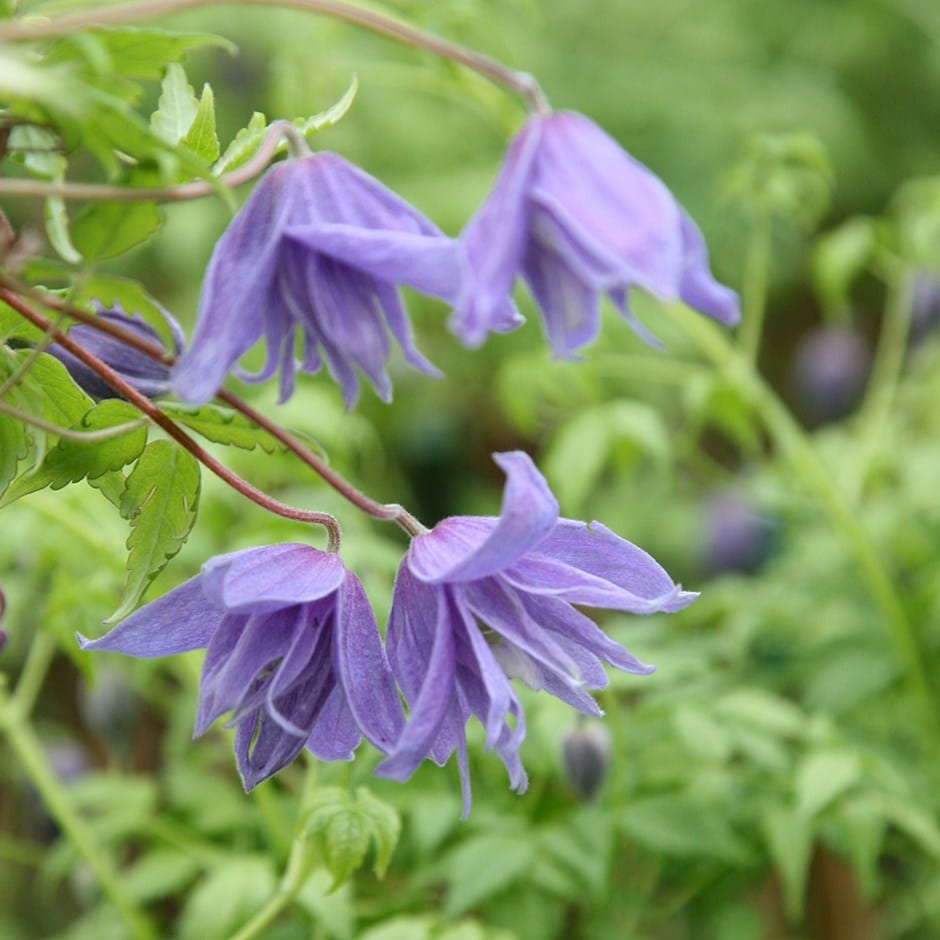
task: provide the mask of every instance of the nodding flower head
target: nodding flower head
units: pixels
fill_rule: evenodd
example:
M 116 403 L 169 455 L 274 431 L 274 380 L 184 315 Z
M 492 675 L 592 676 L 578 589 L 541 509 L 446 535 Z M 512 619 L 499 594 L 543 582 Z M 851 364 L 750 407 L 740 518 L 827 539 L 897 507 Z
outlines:
M 409 321 L 396 286 L 402 284 L 451 301 L 457 296 L 458 273 L 454 243 L 424 216 L 368 174 L 329 152 L 291 159 L 270 169 L 216 244 L 206 275 L 192 344 L 175 369 L 174 389 L 184 400 L 198 404 L 211 399 L 236 361 L 263 336 L 267 345 L 267 361 L 258 374 L 237 373 L 248 381 L 264 381 L 280 369 L 280 399 L 285 401 L 293 392 L 296 370 L 315 374 L 324 364 L 341 387 L 348 408 L 356 402 L 359 386 L 357 370 L 362 371 L 385 401 L 391 398 L 391 385 L 386 370 L 391 336 L 401 347 L 407 362 L 417 369 L 436 376 L 437 371 L 414 347 Z M 295 359 L 295 332 L 300 331 L 304 351 L 299 363 Z
M 636 286 L 665 301 L 679 300 L 726 325 L 735 325 L 740 317 L 737 294 L 712 279 L 704 240 L 697 226 L 656 176 L 626 153 L 610 136 L 581 114 L 562 112 L 533 115 L 512 142 L 494 190 L 458 239 L 464 284 L 451 322 L 452 330 L 469 346 L 479 345 L 491 331 L 503 332 L 522 319 L 507 312 L 508 298 L 517 275 L 525 280 L 541 312 L 548 339 L 557 357 L 569 357 L 596 338 L 599 327 L 599 298 L 605 293 L 641 336 L 652 338 L 632 316 L 627 305 L 627 289 Z

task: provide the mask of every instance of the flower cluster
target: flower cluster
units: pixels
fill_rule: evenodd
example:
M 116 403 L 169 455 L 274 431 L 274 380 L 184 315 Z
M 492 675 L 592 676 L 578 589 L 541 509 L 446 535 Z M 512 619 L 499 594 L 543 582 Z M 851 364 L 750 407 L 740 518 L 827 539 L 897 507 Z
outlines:
M 349 759 L 363 736 L 385 755 L 376 773 L 405 781 L 427 757 L 442 765 L 456 752 L 467 812 L 470 793 L 465 725 L 475 716 L 519 792 L 528 782 L 518 753 L 527 725 L 512 679 L 555 696 L 586 716 L 601 714 L 589 691 L 606 686 L 605 665 L 640 675 L 653 671 L 609 637 L 578 608 L 585 606 L 641 614 L 677 611 L 693 601 L 648 554 L 603 526 L 563 518 L 545 480 L 525 453 L 495 455 L 507 478 L 499 517 L 451 516 L 427 532 L 416 522 L 408 529 L 414 537 L 397 573 L 384 646 L 364 590 L 335 554 L 291 543 L 227 554 L 207 561 L 199 575 L 143 608 L 99 640 L 79 639 L 84 648 L 152 658 L 205 647 L 195 734 L 229 713 L 238 767 L 248 790 L 308 749 L 323 760 Z M 379 182 L 330 152 L 295 158 L 269 170 L 217 244 L 207 271 L 193 340 L 169 377 L 173 391 L 190 403 L 209 401 L 243 354 L 264 337 L 268 356 L 254 382 L 280 373 L 280 398 L 291 396 L 298 370 L 315 373 L 325 364 L 350 408 L 357 399 L 361 371 L 384 400 L 392 395 L 387 366 L 393 339 L 413 367 L 430 375 L 437 371 L 417 350 L 397 287 L 406 285 L 451 305 L 450 328 L 467 347 L 516 327 L 522 319 L 511 297 L 517 276 L 526 283 L 541 314 L 545 333 L 555 355 L 570 358 L 597 336 L 602 294 L 646 337 L 627 307 L 627 291 L 635 286 L 665 301 L 680 301 L 729 326 L 739 317 L 737 296 L 712 278 L 702 234 L 662 183 L 585 117 L 567 112 L 532 115 L 512 143 L 494 191 L 455 240 Z
M 281 401 L 293 392 L 296 369 L 314 374 L 324 364 L 341 387 L 348 408 L 357 400 L 360 369 L 385 401 L 392 395 L 386 368 L 393 336 L 410 365 L 430 375 L 437 371 L 416 349 L 397 285 L 406 285 L 452 305 L 451 330 L 468 346 L 478 346 L 489 333 L 511 331 L 523 321 L 510 296 L 517 275 L 526 282 L 541 312 L 545 332 L 556 356 L 570 357 L 594 339 L 599 329 L 599 297 L 605 293 L 640 334 L 650 336 L 628 310 L 627 289 L 636 286 L 665 301 L 680 301 L 729 326 L 740 319 L 737 295 L 711 278 L 703 235 L 661 181 L 583 115 L 565 112 L 532 115 L 512 143 L 493 192 L 457 239 L 447 238 L 434 224 L 375 179 L 331 152 L 292 159 L 269 170 L 216 245 L 206 274 L 193 341 L 174 372 L 173 388 L 184 400 L 200 404 L 212 398 L 237 360 L 264 336 L 268 349 L 264 367 L 246 380 L 263 382 L 279 370 Z M 295 362 L 295 331 L 303 338 L 302 360 Z
M 507 476 L 500 517 L 451 517 L 414 539 L 397 575 L 386 639 L 387 658 L 363 587 L 335 555 L 297 544 L 281 544 L 219 556 L 206 563 L 198 575 L 132 615 L 99 640 L 78 639 L 83 648 L 153 658 L 205 648 L 195 732 L 199 736 L 220 716 L 231 712 L 236 760 L 247 790 L 290 763 L 304 747 L 323 760 L 350 759 L 362 736 L 387 755 L 376 773 L 399 781 L 408 778 L 426 757 L 442 765 L 457 751 L 467 812 L 470 792 L 464 725 L 472 715 L 485 727 L 487 744 L 506 765 L 513 788 L 524 791 L 527 781 L 518 753 L 525 734 L 524 713 L 509 679 L 517 677 L 533 689 L 543 689 L 587 715 L 601 714 L 587 690 L 606 687 L 604 663 L 640 675 L 653 671 L 604 634 L 575 604 L 644 614 L 680 610 L 697 596 L 681 590 L 653 558 L 603 526 L 559 518 L 557 502 L 529 457 L 518 451 L 495 457 Z M 406 723 L 395 687 L 396 682 L 411 710 Z

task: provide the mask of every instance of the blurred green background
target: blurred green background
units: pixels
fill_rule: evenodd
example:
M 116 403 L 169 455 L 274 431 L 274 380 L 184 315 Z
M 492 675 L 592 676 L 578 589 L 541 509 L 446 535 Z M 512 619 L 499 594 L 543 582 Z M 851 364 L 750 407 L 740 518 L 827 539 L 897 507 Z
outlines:
M 593 940 L 651 938 L 702 940 L 931 938 L 940 935 L 940 734 L 912 700 L 910 671 L 850 544 L 794 447 L 767 427 L 766 408 L 729 372 L 708 362 L 679 318 L 638 297 L 637 314 L 667 345 L 651 352 L 607 309 L 602 338 L 578 363 L 552 361 L 529 298 L 519 291 L 527 325 L 470 353 L 447 332 L 444 306 L 409 296 L 420 347 L 447 375 L 436 383 L 393 362 L 394 404 L 385 407 L 367 390 L 351 415 L 326 376 L 302 377 L 297 395 L 282 407 L 268 388 L 245 393 L 285 425 L 315 438 L 342 472 L 377 499 L 405 503 L 428 525 L 449 514 L 497 512 L 501 480 L 490 453 L 523 447 L 546 473 L 568 517 L 599 520 L 652 553 L 701 600 L 674 617 L 605 616 L 603 627 L 659 671 L 647 679 L 612 675 L 603 733 L 586 729 L 557 701 L 523 691 L 531 731 L 521 753 L 532 783 L 524 797 L 509 793 L 503 770 L 471 728 L 474 813 L 461 824 L 456 768 L 424 767 L 403 787 L 370 777 L 378 757 L 364 746 L 353 766 L 323 766 L 322 783 L 368 787 L 402 814 L 402 838 L 384 882 L 365 870 L 332 895 L 322 870 L 264 937 L 384 940 Z M 940 304 L 930 293 L 940 254 L 929 191 L 909 186 L 940 167 L 940 5 L 918 0 L 741 0 L 413 2 L 388 7 L 428 29 L 479 48 L 537 76 L 555 107 L 585 112 L 663 179 L 705 230 L 718 279 L 740 290 L 755 232 L 755 200 L 740 180 L 826 179 L 820 210 L 808 221 L 791 199 L 772 215 L 767 319 L 759 367 L 811 436 L 812 458 L 868 539 L 913 628 L 933 703 L 940 622 L 940 343 L 932 329 Z M 34 716 L 46 748 L 100 842 L 120 865 L 124 889 L 180 940 L 229 937 L 277 888 L 303 769 L 293 766 L 247 798 L 241 793 L 224 730 L 190 742 L 200 659 L 146 663 L 77 655 L 73 631 L 95 634 L 121 594 L 126 527 L 90 489 L 40 493 L 3 510 L 0 568 L 10 640 L 0 657 L 13 682 L 39 629 L 58 640 Z M 257 110 L 288 119 L 328 108 L 358 75 L 359 93 L 348 116 L 316 140 L 365 167 L 455 234 L 489 191 L 508 137 L 525 117 L 518 103 L 476 77 L 348 27 L 291 11 L 217 7 L 176 16 L 166 25 L 224 33 L 240 52 L 194 51 L 185 64 L 192 85 L 213 84 L 223 145 Z M 123 929 L 8 751 L 0 761 L 0 938 L 120 938 Z M 363 579 L 382 624 L 405 537 L 361 518 L 289 458 L 227 451 L 225 461 L 283 501 L 335 511 L 344 527 L 344 559 Z M 138 279 L 189 328 L 196 310 L 202 272 L 229 213 L 218 200 L 167 206 L 164 230 L 147 245 L 105 266 Z M 307 535 L 297 526 L 263 515 L 206 477 L 196 531 L 147 596 L 180 583 L 213 553 Z M 861 404 L 891 288 L 916 281 L 901 312 L 919 324 L 902 360 L 898 391 L 874 431 Z M 855 217 L 870 217 L 895 264 L 886 280 L 874 263 L 821 250 Z M 754 135 L 807 135 L 828 153 L 830 174 L 754 157 Z M 606 733 L 610 764 L 596 794 L 584 796 L 584 751 L 603 763 Z M 42 223 L 30 205 L 4 205 L 16 225 Z M 588 733 L 578 766 L 562 758 L 566 740 Z M 928 234 L 909 252 L 902 231 L 910 218 Z

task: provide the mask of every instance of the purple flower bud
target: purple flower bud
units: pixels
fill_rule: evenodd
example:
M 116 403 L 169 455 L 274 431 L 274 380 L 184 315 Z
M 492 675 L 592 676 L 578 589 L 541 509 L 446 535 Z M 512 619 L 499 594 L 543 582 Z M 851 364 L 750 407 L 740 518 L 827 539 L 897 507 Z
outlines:
M 280 401 L 292 395 L 296 369 L 314 374 L 324 365 L 341 387 L 347 407 L 354 405 L 359 389 L 358 369 L 368 377 L 383 401 L 391 398 L 391 384 L 386 371 L 391 335 L 401 347 L 410 366 L 431 375 L 440 374 L 413 346 L 410 324 L 396 286 L 402 284 L 452 302 L 458 291 L 458 271 L 453 241 L 410 205 L 370 176 L 332 153 L 322 153 L 287 161 L 269 170 L 217 243 L 206 274 L 193 341 L 175 369 L 173 387 L 183 400 L 199 404 L 212 398 L 237 360 L 264 336 L 267 346 L 267 362 L 258 374 L 238 373 L 243 380 L 261 382 L 280 370 Z M 295 362 L 295 332 L 299 330 L 303 338 L 303 360 Z
M 850 327 L 833 326 L 814 329 L 800 340 L 791 367 L 790 383 L 793 398 L 799 413 L 812 427 L 840 420 L 850 414 L 860 402 L 867 384 L 871 357 L 868 341 L 860 332 Z
M 102 360 L 141 393 L 151 398 L 164 394 L 169 390 L 170 367 L 127 345 L 117 338 L 86 324 L 78 323 L 70 328 L 68 334 L 71 339 Z M 92 397 L 98 399 L 119 398 L 120 394 L 95 372 L 58 344 L 53 343 L 46 350 L 63 363 L 77 384 Z M 100 319 L 128 331 L 141 339 L 160 345 L 161 341 L 157 331 L 137 314 L 129 315 L 117 304 L 108 309 L 95 301 L 96 315 Z M 172 334 L 174 344 L 173 355 L 177 355 L 182 351 L 184 338 L 179 324 L 167 311 L 160 308 Z
M 592 802 L 606 778 L 610 763 L 612 750 L 609 732 L 604 724 L 596 721 L 580 721 L 567 731 L 564 738 L 562 749 L 563 766 L 567 777 L 573 789 L 579 798 L 586 802 Z
M 726 572 L 755 573 L 770 555 L 774 544 L 775 526 L 772 520 L 755 512 L 740 494 L 730 491 L 717 494 L 705 505 L 700 547 L 703 568 L 710 573 Z
M 702 233 L 658 178 L 630 156 L 605 132 L 579 113 L 533 114 L 512 142 L 494 190 L 458 239 L 463 283 L 450 326 L 465 344 L 478 346 L 490 332 L 510 331 L 522 321 L 509 296 L 517 276 L 523 276 L 542 314 L 544 330 L 556 356 L 569 357 L 596 338 L 599 327 L 599 297 L 606 294 L 641 337 L 653 339 L 628 310 L 627 289 L 636 286 L 664 301 L 681 301 L 724 324 L 734 326 L 740 318 L 738 296 L 712 279 Z

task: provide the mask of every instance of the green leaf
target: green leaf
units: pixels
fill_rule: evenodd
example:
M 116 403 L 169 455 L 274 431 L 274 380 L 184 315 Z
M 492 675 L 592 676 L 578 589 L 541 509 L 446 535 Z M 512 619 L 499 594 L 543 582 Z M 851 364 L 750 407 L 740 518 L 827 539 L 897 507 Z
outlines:
M 168 63 L 181 62 L 189 49 L 210 45 L 223 48 L 230 52 L 236 51 L 235 45 L 223 37 L 209 33 L 195 32 L 174 32 L 151 27 L 107 27 L 91 31 L 103 44 L 109 54 L 111 69 L 116 73 L 127 77 L 150 80 L 158 78 L 164 71 Z
M 733 722 L 750 726 L 772 737 L 798 737 L 806 727 L 807 719 L 799 707 L 775 693 L 763 689 L 744 687 L 722 696 L 715 704 L 715 712 L 718 717 Z
M 247 126 L 238 131 L 220 159 L 213 168 L 213 172 L 217 175 L 229 172 L 245 164 L 252 157 L 259 147 L 267 129 L 267 118 L 262 112 L 254 112 Z
M 401 820 L 397 811 L 392 807 L 375 796 L 366 788 L 358 787 L 356 793 L 357 808 L 368 825 L 374 846 L 374 857 L 373 870 L 379 879 L 383 878 L 401 833 Z
M 82 256 L 73 244 L 69 229 L 70 224 L 65 202 L 61 197 L 48 197 L 44 202 L 44 217 L 47 236 L 51 245 L 64 260 L 71 264 L 79 264 L 82 260 Z
M 10 483 L 14 478 L 20 461 L 27 455 L 28 449 L 24 429 L 20 422 L 4 414 L 0 414 L 0 494 L 4 493 Z
M 768 850 L 780 877 L 783 890 L 785 910 L 788 920 L 794 921 L 801 918 L 805 901 L 805 889 L 813 847 L 814 833 L 810 820 L 805 816 L 792 810 L 778 807 L 764 814 L 763 824 Z
M 211 871 L 208 876 L 197 885 L 188 898 L 179 919 L 178 940 L 219 940 L 230 935 L 267 902 L 274 893 L 277 883 L 272 863 L 269 859 L 255 856 L 242 855 L 227 859 Z
M 128 870 L 121 873 L 120 882 L 123 893 L 135 904 L 142 904 L 161 898 L 180 894 L 194 879 L 199 872 L 200 866 L 196 860 L 185 852 L 175 849 L 157 849 L 145 855 Z
M 183 140 L 194 121 L 199 107 L 193 88 L 189 84 L 183 67 L 176 63 L 169 63 L 161 85 L 161 93 L 158 103 L 158 109 L 151 115 L 150 122 L 151 130 L 169 144 L 174 145 Z
M 202 94 L 194 117 L 182 141 L 195 155 L 209 164 L 217 160 L 220 154 L 220 148 L 216 128 L 214 97 L 211 87 L 207 82 L 203 88 Z
M 95 479 L 110 471 L 118 470 L 137 459 L 146 445 L 147 431 L 144 426 L 114 437 L 92 443 L 83 442 L 62 438 L 46 455 L 41 465 L 33 471 L 17 479 L 0 500 L 0 506 L 8 504 L 23 496 L 49 486 L 58 489 L 85 478 Z M 136 420 L 140 417 L 139 412 L 127 403 L 119 400 L 107 400 L 90 409 L 73 427 L 77 431 L 98 431 Z
M 797 811 L 800 815 L 809 818 L 822 811 L 838 797 L 850 788 L 861 778 L 862 772 L 860 760 L 856 753 L 843 750 L 828 750 L 811 754 L 801 762 L 796 772 L 795 780 Z
M 121 504 L 121 515 L 130 520 L 132 531 L 127 541 L 128 555 L 128 577 L 120 605 L 107 622 L 113 623 L 130 613 L 151 581 L 183 545 L 195 521 L 200 485 L 200 471 L 198 463 L 190 454 L 174 443 L 161 440 L 153 442 L 146 447 L 127 481 Z
M 535 859 L 536 845 L 531 839 L 497 835 L 483 835 L 467 841 L 455 849 L 444 862 L 449 888 L 443 911 L 445 917 L 453 917 L 473 907 L 489 897 L 510 887 L 527 876 Z
M 136 201 L 132 202 L 102 202 L 89 205 L 77 216 L 72 225 L 72 240 L 77 250 L 91 263 L 119 255 L 146 241 L 159 230 L 164 220 L 163 213 L 155 202 Z
M 176 422 L 195 431 L 207 439 L 216 443 L 234 446 L 248 450 L 258 447 L 270 454 L 284 450 L 283 446 L 265 431 L 257 427 L 240 413 L 215 405 L 191 406 L 170 402 L 160 403 L 161 411 Z
M 618 821 L 620 826 L 629 836 L 655 853 L 680 857 L 716 858 L 734 864 L 743 862 L 747 855 L 745 846 L 733 830 L 722 809 L 681 795 L 664 795 L 644 798 L 631 802 Z

